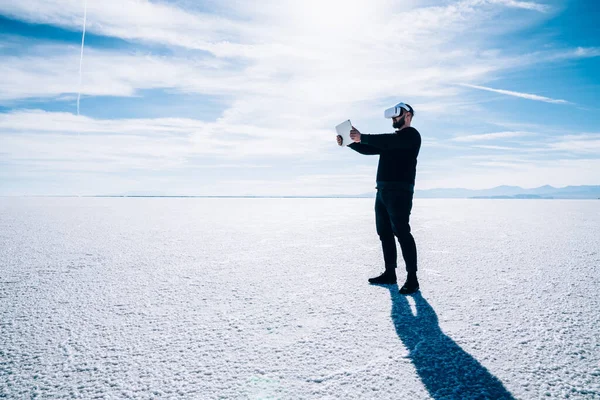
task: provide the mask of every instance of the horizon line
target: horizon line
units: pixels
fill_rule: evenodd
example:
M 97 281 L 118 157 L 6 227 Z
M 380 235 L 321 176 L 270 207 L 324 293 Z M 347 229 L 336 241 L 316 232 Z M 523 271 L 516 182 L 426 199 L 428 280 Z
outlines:
M 238 195 L 179 195 L 175 194 L 171 195 L 167 194 L 94 194 L 90 195 L 76 194 L 28 194 L 0 195 L 0 197 L 54 197 L 58 198 L 89 197 L 122 198 L 126 197 L 131 198 L 369 198 L 376 194 L 376 190 L 371 192 L 365 192 L 358 194 L 335 194 L 313 195 L 256 195 L 252 194 Z M 462 191 L 479 192 L 505 188 L 520 189 L 525 192 L 516 195 L 533 195 L 535 194 L 526 192 L 543 188 L 550 188 L 560 190 L 571 188 L 596 188 L 600 189 L 600 184 L 596 185 L 568 185 L 560 187 L 546 184 L 541 186 L 529 188 L 524 188 L 520 186 L 506 185 L 501 185 L 490 188 L 480 189 L 460 188 L 462 187 L 446 188 L 414 189 L 414 195 L 435 191 Z M 445 198 L 443 195 L 436 198 Z M 548 193 L 549 196 L 555 193 Z M 465 199 L 471 197 L 461 197 Z M 457 198 L 453 195 L 451 198 Z M 560 193 L 555 194 L 560 195 Z

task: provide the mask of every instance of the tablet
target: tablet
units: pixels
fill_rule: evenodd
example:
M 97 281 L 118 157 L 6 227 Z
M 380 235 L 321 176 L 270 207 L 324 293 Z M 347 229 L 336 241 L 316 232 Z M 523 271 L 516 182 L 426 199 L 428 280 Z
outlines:
M 352 143 L 354 143 L 353 142 L 350 137 L 350 132 L 352 128 L 352 125 L 350 120 L 346 120 L 340 124 L 335 127 L 338 136 L 339 134 L 342 138 L 342 146 L 346 146 Z

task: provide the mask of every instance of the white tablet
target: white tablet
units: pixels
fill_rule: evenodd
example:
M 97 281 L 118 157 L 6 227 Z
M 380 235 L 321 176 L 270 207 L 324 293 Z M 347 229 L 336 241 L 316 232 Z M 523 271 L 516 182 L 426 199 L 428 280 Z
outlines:
M 354 143 L 353 142 L 350 137 L 350 132 L 352 128 L 351 120 L 347 120 L 342 123 L 336 126 L 336 133 L 342 137 L 342 146 L 346 146 L 352 143 Z

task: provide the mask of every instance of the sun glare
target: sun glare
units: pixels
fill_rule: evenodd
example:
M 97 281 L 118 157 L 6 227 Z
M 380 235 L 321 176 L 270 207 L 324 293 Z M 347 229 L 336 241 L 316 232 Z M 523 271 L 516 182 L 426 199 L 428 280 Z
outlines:
M 290 4 L 292 11 L 298 22 L 308 24 L 313 28 L 321 32 L 327 31 L 331 33 L 352 31 L 353 26 L 357 28 L 366 23 L 365 19 L 374 14 L 375 6 L 371 3 L 362 0 L 354 1 L 330 0 L 307 0 L 302 2 L 294 2 Z

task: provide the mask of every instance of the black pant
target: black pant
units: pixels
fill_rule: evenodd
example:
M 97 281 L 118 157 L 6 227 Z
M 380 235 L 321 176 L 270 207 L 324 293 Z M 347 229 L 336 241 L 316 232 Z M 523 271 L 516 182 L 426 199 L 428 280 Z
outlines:
M 406 266 L 407 272 L 417 272 L 417 252 L 415 243 L 409 223 L 409 218 L 412 207 L 412 201 L 413 195 L 412 191 L 394 188 L 390 189 L 386 188 L 378 188 L 375 205 L 376 223 L 377 232 L 381 241 L 386 268 L 397 266 L 397 250 L 394 235 L 398 238 Z

